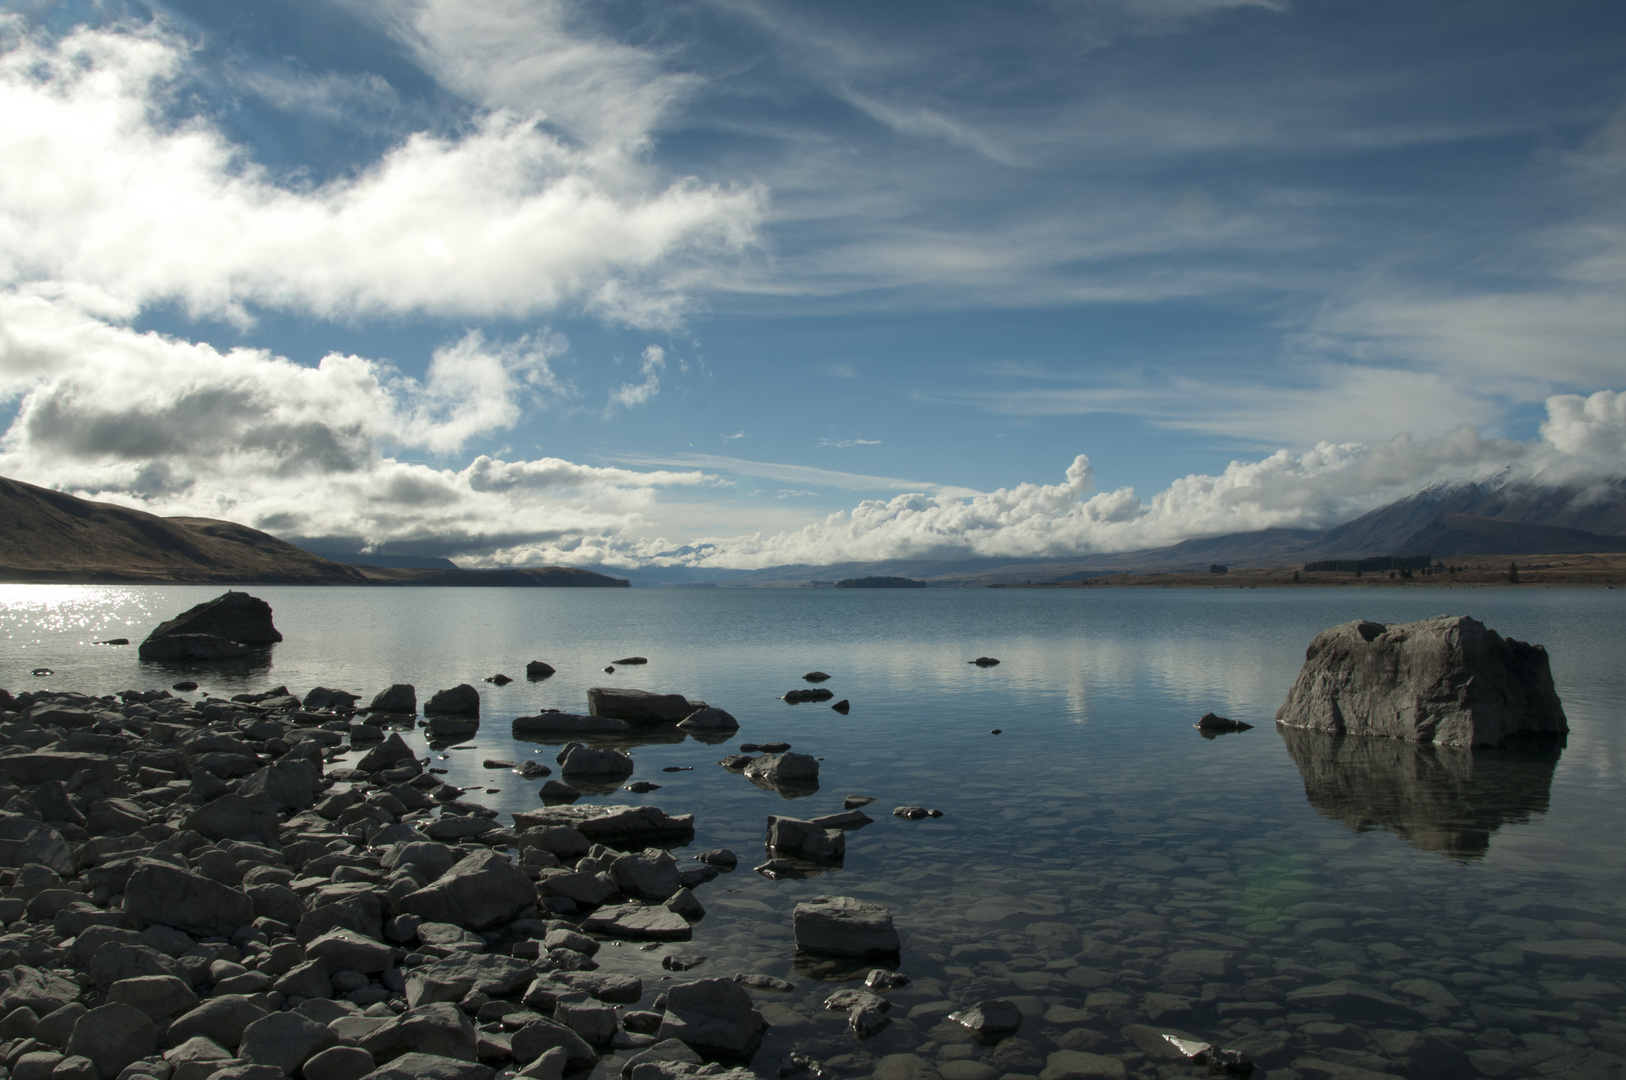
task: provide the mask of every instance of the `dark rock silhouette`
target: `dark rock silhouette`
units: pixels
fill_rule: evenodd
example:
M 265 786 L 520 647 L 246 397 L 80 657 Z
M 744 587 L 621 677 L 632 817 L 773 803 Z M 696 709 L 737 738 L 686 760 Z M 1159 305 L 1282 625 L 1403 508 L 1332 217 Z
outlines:
M 138 648 L 139 659 L 149 661 L 172 660 L 210 660 L 244 655 L 253 648 L 282 641 L 283 637 L 273 624 L 271 607 L 268 603 L 244 592 L 228 591 L 219 597 L 198 605 L 159 625 Z
M 1456 748 L 1300 730 L 1278 725 L 1277 729 L 1302 776 L 1309 803 L 1324 816 L 1362 833 L 1381 826 L 1415 846 L 1460 858 L 1480 857 L 1488 850 L 1491 836 L 1502 825 L 1523 823 L 1548 809 L 1550 786 L 1564 741 L 1556 739 L 1513 742 L 1498 748 Z

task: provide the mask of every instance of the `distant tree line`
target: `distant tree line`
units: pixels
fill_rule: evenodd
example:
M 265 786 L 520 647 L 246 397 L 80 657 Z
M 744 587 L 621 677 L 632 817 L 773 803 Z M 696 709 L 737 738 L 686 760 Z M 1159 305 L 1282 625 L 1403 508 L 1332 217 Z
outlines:
M 840 588 L 927 588 L 927 582 L 901 577 L 875 576 L 870 577 L 842 579 L 835 583 L 835 587 Z
M 1346 572 L 1359 573 L 1389 571 L 1408 571 L 1428 568 L 1431 563 L 1431 555 L 1412 556 L 1381 556 L 1355 560 L 1325 560 L 1303 564 L 1304 572 Z

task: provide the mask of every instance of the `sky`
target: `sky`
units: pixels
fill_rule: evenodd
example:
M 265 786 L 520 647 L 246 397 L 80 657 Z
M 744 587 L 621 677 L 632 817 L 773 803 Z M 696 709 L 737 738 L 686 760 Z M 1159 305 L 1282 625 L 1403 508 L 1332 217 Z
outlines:
M 1618 2 L 1178 0 L 787 4 L 762 0 L 261 0 L 255 3 L 9 0 L 0 14 L 0 475 L 155 512 L 237 520 L 320 550 L 445 555 L 464 565 L 760 566 L 889 559 L 1078 556 L 1274 526 L 1326 527 L 1437 481 L 1498 474 L 1571 483 L 1626 475 L 1626 12 Z

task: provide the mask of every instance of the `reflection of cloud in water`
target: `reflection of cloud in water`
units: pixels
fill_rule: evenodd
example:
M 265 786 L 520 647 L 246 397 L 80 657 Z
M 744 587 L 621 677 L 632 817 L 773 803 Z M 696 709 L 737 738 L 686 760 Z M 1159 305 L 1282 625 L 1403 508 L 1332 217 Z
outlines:
M 1418 847 L 1457 857 L 1479 857 L 1488 850 L 1491 834 L 1504 824 L 1528 822 L 1531 815 L 1547 811 L 1552 777 L 1564 744 L 1558 739 L 1514 741 L 1497 748 L 1455 749 L 1388 739 L 1331 734 L 1276 727 L 1303 778 L 1308 801 L 1322 815 L 1360 832 L 1382 826 Z

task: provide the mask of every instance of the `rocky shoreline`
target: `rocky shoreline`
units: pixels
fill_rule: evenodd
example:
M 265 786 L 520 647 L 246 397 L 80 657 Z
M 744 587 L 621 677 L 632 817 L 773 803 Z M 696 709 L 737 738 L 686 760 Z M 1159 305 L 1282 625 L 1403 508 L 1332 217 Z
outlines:
M 603 970 L 594 958 L 606 943 L 683 943 L 706 911 L 696 891 L 737 864 L 732 851 L 703 851 L 682 865 L 665 847 L 693 840 L 693 819 L 648 806 L 558 805 L 514 813 L 509 823 L 439 778 L 402 735 L 416 726 L 414 688 L 391 686 L 358 712 L 354 695 L 317 687 L 300 699 L 280 687 L 266 693 L 190 700 L 159 689 L 96 697 L 64 691 L 0 693 L 0 919 L 0 1060 L 16 1080 L 224 1080 L 542 1077 L 584 1074 L 604 1059 L 633 1080 L 712 1074 L 743 1080 L 767 1025 L 750 992 L 784 990 L 784 980 L 756 972 L 683 981 L 651 996 L 638 977 Z M 888 1004 L 877 992 L 909 981 L 895 972 L 900 941 L 883 906 L 849 897 L 817 897 L 791 916 L 800 953 L 875 961 L 866 992 L 838 991 L 827 1006 L 849 1012 L 855 1035 L 884 1029 Z M 769 817 L 766 876 L 840 859 L 844 832 L 871 820 L 855 808 L 826 822 Z M 727 713 L 671 696 L 617 690 L 594 704 L 667 724 L 675 710 L 702 730 L 733 730 Z M 789 752 L 746 757 L 746 773 L 765 787 L 817 776 L 816 760 Z M 570 743 L 558 757 L 564 777 L 603 775 L 608 751 Z M 705 959 L 671 954 L 662 966 L 681 972 Z M 782 1064 L 781 1075 L 820 1067 L 806 1056 Z M 566 726 L 609 719 L 551 714 Z M 423 722 L 433 746 L 436 715 Z

